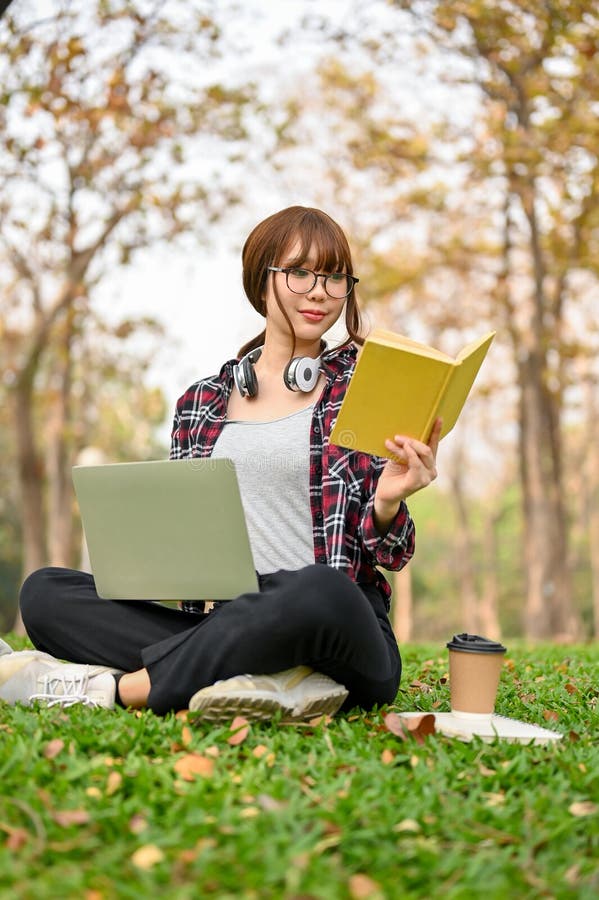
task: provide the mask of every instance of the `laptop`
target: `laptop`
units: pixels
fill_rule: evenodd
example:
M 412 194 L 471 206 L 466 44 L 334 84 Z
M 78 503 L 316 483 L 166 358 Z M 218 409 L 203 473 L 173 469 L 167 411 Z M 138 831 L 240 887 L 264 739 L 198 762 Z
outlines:
M 258 591 L 258 586 L 234 464 L 230 459 L 195 458 L 73 467 L 73 480 L 82 518 L 92 571 L 99 596 L 108 599 L 143 600 L 228 600 L 246 592 Z

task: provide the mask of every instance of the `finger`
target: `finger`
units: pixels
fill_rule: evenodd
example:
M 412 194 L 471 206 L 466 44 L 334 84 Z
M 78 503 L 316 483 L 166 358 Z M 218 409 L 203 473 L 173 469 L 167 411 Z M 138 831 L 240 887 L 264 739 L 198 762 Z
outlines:
M 389 450 L 392 461 L 405 465 L 404 443 L 402 441 L 398 442 L 391 439 L 386 439 L 384 443 L 387 449 Z
M 430 446 L 414 439 L 408 439 L 404 441 L 404 449 L 409 446 L 411 447 L 417 455 L 424 466 L 429 469 L 433 469 L 435 465 L 435 457 Z
M 416 490 L 426 486 L 437 478 L 437 471 L 433 459 L 430 465 L 424 460 L 410 444 L 410 442 L 406 442 L 404 446 L 404 453 L 409 471 L 416 480 L 415 485 Z
M 409 444 L 415 449 L 418 454 L 428 453 L 430 449 L 429 445 L 414 438 L 408 437 L 401 435 L 395 435 L 395 441 L 400 443 L 405 446 Z
M 435 458 L 437 452 L 440 439 L 443 422 L 442 418 L 437 418 L 433 426 L 429 439 L 428 444 L 432 452 Z

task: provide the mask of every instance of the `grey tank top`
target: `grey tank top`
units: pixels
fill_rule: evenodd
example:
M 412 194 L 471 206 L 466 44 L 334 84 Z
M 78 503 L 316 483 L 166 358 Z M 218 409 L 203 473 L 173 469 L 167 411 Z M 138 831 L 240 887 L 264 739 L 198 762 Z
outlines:
M 315 561 L 309 488 L 310 442 L 310 430 L 313 406 L 269 422 L 227 421 L 213 448 L 212 457 L 231 458 L 235 463 L 255 567 L 259 574 L 267 574 L 281 569 L 296 570 Z

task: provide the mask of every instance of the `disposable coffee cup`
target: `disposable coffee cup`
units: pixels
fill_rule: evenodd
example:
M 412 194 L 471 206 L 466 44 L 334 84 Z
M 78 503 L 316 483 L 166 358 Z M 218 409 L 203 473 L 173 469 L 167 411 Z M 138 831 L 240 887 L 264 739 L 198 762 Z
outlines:
M 477 635 L 463 633 L 454 636 L 447 644 L 449 652 L 449 670 L 451 711 L 454 716 L 479 719 L 488 718 L 493 714 L 504 656 L 506 649 L 502 644 Z

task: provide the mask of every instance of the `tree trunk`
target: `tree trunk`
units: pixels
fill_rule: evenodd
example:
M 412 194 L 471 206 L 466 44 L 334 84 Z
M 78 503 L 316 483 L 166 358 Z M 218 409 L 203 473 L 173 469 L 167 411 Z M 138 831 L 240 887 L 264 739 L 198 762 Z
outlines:
M 548 354 L 553 343 L 558 342 L 561 329 L 561 307 L 558 301 L 550 302 L 546 289 L 547 278 L 536 211 L 537 184 L 534 175 L 524 180 L 512 175 L 511 188 L 519 200 L 529 226 L 528 244 L 533 278 L 528 324 L 519 329 L 512 325 L 511 332 L 517 364 L 520 399 L 520 452 L 527 587 L 525 618 L 525 635 L 534 639 L 555 638 L 572 641 L 580 633 L 580 624 L 574 609 L 571 576 L 569 566 L 567 520 L 562 473 L 561 432 L 561 384 L 552 393 L 548 387 L 549 367 Z M 524 127 L 528 127 L 528 111 L 525 104 L 519 108 L 519 120 Z
M 71 423 L 70 407 L 71 403 L 71 363 L 72 315 L 68 314 L 65 322 L 63 338 L 58 348 L 61 355 L 57 375 L 57 386 L 49 412 L 47 467 L 48 499 L 47 535 L 50 565 L 68 567 L 73 566 L 73 491 L 70 472 L 71 463 L 70 444 L 68 434 Z
M 598 386 L 590 382 L 587 388 L 587 411 L 588 439 L 586 443 L 587 449 L 588 519 L 589 551 L 591 574 L 592 609 L 593 617 L 593 633 L 595 638 L 599 640 L 599 421 L 599 404 L 597 396 Z
M 567 516 L 563 496 L 561 469 L 555 448 L 553 413 L 543 383 L 543 376 L 539 354 L 533 351 L 520 358 L 519 365 L 520 406 L 520 458 L 524 524 L 524 546 L 527 580 L 525 618 L 525 632 L 527 637 L 534 639 L 557 638 L 561 640 L 572 640 L 579 635 L 580 630 L 578 617 L 574 611 L 568 553 L 567 530 Z
M 459 448 L 452 462 L 449 474 L 456 512 L 455 557 L 455 565 L 461 602 L 461 614 L 462 626 L 466 632 L 476 633 L 478 629 L 478 601 L 472 536 L 468 506 L 463 484 L 464 457 L 462 449 Z
M 44 531 L 44 507 L 43 496 L 44 464 L 37 451 L 33 418 L 33 380 L 28 377 L 22 377 L 12 389 L 12 411 L 14 424 L 16 443 L 18 482 L 20 495 L 23 551 L 23 579 L 33 571 L 46 564 L 46 549 Z M 13 629 L 18 633 L 25 633 L 19 611 L 18 611 Z
M 498 568 L 497 525 L 501 515 L 494 511 L 486 517 L 483 530 L 483 551 L 484 563 L 482 581 L 482 592 L 478 612 L 480 630 L 483 635 L 493 640 L 499 640 L 501 636 L 501 630 L 498 612 L 498 597 L 499 593 L 498 578 Z
M 399 644 L 407 643 L 411 640 L 413 631 L 413 609 L 412 578 L 410 564 L 394 574 L 392 622 L 395 636 Z

